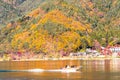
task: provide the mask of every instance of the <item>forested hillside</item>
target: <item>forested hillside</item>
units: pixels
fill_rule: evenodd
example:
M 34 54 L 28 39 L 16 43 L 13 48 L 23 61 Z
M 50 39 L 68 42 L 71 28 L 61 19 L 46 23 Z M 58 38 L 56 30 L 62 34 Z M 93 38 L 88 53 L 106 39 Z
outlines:
M 8 23 L 12 21 L 17 19 L 22 16 L 23 12 L 22 14 L 22 11 L 17 8 L 17 7 L 23 3 L 23 2 L 27 0 L 0 0 L 0 28 L 3 27 Z
M 94 46 L 94 41 L 96 40 L 101 44 L 99 45 L 104 46 L 113 45 L 120 41 L 120 1 L 118 0 L 25 0 L 25 1 L 19 4 L 16 8 L 7 3 L 5 3 L 11 7 L 10 13 L 12 11 L 17 14 L 20 13 L 20 15 L 14 16 L 13 20 L 6 25 L 6 27 L 2 28 L 0 31 L 0 50 L 1 52 L 12 51 L 21 51 L 19 52 L 31 51 L 35 53 L 41 53 L 39 52 L 50 54 L 55 53 L 55 54 L 63 52 L 67 53 L 72 52 L 74 52 L 86 49 L 87 47 L 91 47 Z M 0 14 L 4 17 L 2 21 L 3 22 L 7 22 L 8 18 L 3 15 L 5 14 Z M 1 4 L 3 7 L 4 9 L 4 5 Z
M 25 1 L 27 0 L 0 0 L 6 3 L 10 4 L 15 7 L 16 7 Z
M 43 0 L 0 0 L 0 24 L 1 26 L 0 27 L 4 27 L 8 22 L 15 21 L 20 17 L 24 16 L 25 14 L 38 7 L 38 5 L 39 7 L 41 3 L 45 1 Z

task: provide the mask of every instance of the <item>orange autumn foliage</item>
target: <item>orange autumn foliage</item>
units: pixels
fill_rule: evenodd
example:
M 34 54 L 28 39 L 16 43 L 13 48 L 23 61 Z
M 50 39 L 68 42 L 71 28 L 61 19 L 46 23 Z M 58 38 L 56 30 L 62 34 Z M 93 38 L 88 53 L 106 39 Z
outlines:
M 64 33 L 58 36 L 56 36 L 53 38 L 49 36 L 50 37 L 46 39 L 46 42 L 43 47 L 45 52 L 49 53 L 53 53 L 58 52 L 63 50 L 64 51 L 68 52 L 73 51 L 78 47 L 81 45 L 79 33 L 78 35 L 76 32 L 68 31 L 69 32 L 64 32 Z
M 28 36 L 29 38 L 29 32 L 25 31 L 27 32 L 23 32 L 15 35 L 14 36 L 11 43 L 12 47 L 17 47 L 17 49 L 22 49 L 24 43 L 26 42 L 30 42 Z
M 73 51 L 78 47 L 81 45 L 80 37 L 79 34 L 75 33 L 77 32 L 69 31 L 65 32 L 60 35 L 53 37 L 50 35 L 49 35 L 47 31 L 40 29 L 42 30 L 32 32 L 31 36 L 30 34 L 29 36 L 30 32 L 26 31 L 27 32 L 20 33 L 15 35 L 13 40 L 12 41 L 12 45 L 13 47 L 17 47 L 17 49 L 22 50 L 25 48 L 23 47 L 25 43 L 28 43 L 29 49 L 37 51 L 41 51 L 47 53 L 53 53 L 58 52 L 62 50 L 67 51 Z
M 70 30 L 75 30 L 86 31 L 86 29 L 90 29 L 90 26 L 85 26 L 81 23 L 77 21 L 76 21 L 71 18 L 66 17 L 61 11 L 57 10 L 54 10 L 52 11 L 47 14 L 39 21 L 37 25 L 44 24 L 49 20 L 56 23 L 64 25 L 66 27 L 72 29 Z
M 74 50 L 81 45 L 80 36 L 80 35 L 75 32 L 71 31 L 67 31 L 69 32 L 64 32 L 63 34 L 59 36 L 59 40 L 61 41 L 61 45 L 65 48 L 62 48 L 66 51 L 73 51 Z
M 56 53 L 63 50 L 63 51 L 68 52 L 74 51 L 77 48 L 81 45 L 81 40 L 80 42 L 81 37 L 80 36 L 76 31 L 86 31 L 90 32 L 90 30 L 91 30 L 89 25 L 84 25 L 81 23 L 65 16 L 61 11 L 57 10 L 54 10 L 52 11 L 47 14 L 41 19 L 36 23 L 38 24 L 32 23 L 28 26 L 30 26 L 29 29 L 24 29 L 23 32 L 19 33 L 18 33 L 15 35 L 14 36 L 11 44 L 12 44 L 13 47 L 15 47 L 20 50 L 27 49 L 23 46 L 28 46 L 26 47 L 30 50 L 37 51 L 37 52 L 41 51 L 45 53 Z M 65 27 L 70 29 L 70 31 L 67 31 L 63 32 L 60 34 L 56 36 L 52 36 L 48 31 L 43 28 L 37 28 L 41 26 L 38 25 L 42 25 L 46 23 L 48 22 L 46 21 L 51 21 L 51 22 L 63 25 Z M 26 15 L 34 18 L 35 18 L 39 17 L 40 11 L 39 7 L 38 9 L 37 9 L 33 11 L 30 14 Z M 15 28 L 17 29 L 21 28 L 19 27 Z

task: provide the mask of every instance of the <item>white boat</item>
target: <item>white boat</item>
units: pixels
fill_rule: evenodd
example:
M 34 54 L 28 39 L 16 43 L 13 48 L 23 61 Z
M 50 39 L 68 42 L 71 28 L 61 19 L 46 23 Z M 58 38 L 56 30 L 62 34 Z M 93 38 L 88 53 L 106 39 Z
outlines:
M 75 67 L 71 68 L 69 67 L 61 69 L 61 72 L 69 72 L 67 73 L 72 72 L 76 72 L 80 70 L 81 69 L 81 65 L 80 67 Z
M 71 72 L 75 72 L 78 71 L 74 68 L 75 69 L 62 69 L 61 72 L 67 72 L 67 73 Z

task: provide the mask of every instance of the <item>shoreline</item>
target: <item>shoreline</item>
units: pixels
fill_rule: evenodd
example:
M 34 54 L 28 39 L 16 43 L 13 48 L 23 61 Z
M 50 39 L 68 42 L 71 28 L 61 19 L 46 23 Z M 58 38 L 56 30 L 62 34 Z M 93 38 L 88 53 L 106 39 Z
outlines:
M 45 61 L 49 60 L 53 61 L 62 60 L 107 60 L 120 59 L 119 57 L 115 58 L 117 57 L 95 57 L 91 58 L 79 57 L 73 57 L 75 58 L 71 57 L 73 58 L 69 57 L 65 57 L 63 58 L 51 58 L 37 59 L 28 59 L 14 60 L 0 60 L 0 62 L 11 61 Z

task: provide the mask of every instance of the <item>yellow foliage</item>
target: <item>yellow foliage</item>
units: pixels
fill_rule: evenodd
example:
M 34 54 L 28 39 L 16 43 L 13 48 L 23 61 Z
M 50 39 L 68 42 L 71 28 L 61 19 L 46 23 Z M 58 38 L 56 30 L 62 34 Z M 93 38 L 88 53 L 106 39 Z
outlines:
M 27 48 L 35 51 L 41 51 L 47 53 L 54 53 L 58 52 L 62 50 L 67 51 L 73 51 L 81 45 L 81 43 L 80 38 L 81 38 L 79 34 L 75 32 L 75 30 L 86 31 L 86 29 L 89 33 L 90 31 L 91 30 L 89 25 L 84 25 L 79 22 L 74 20 L 71 18 L 66 17 L 61 11 L 57 10 L 54 10 L 52 11 L 47 14 L 40 20 L 39 20 L 37 24 L 32 24 L 30 25 L 30 29 L 28 32 L 26 29 L 22 32 L 15 35 L 14 36 L 11 44 L 12 44 L 13 47 L 17 47 L 20 50 L 24 50 L 24 47 L 23 47 L 25 43 L 29 44 L 29 48 Z M 49 35 L 47 30 L 42 29 L 38 30 L 34 30 L 39 26 L 37 25 L 44 24 L 48 21 L 49 21 L 49 20 L 56 23 L 61 24 L 70 29 L 71 29 L 71 31 L 63 32 L 63 33 L 53 37 L 54 36 Z M 28 15 L 28 16 L 33 17 L 34 17 L 38 16 L 39 12 L 39 9 L 36 9 L 36 10 L 29 14 Z M 16 29 L 18 29 L 21 27 L 19 26 L 18 25 Z
M 70 50 L 70 51 L 74 50 L 81 45 L 79 33 L 78 35 L 76 32 L 69 31 L 67 32 L 66 32 L 59 36 L 59 41 L 60 39 L 61 44 L 59 43 L 58 47 L 61 45 L 63 48 L 64 49 L 67 51 Z
M 78 35 L 76 32 L 69 31 L 62 34 L 63 35 L 56 36 L 53 38 L 51 37 L 47 38 L 45 43 L 43 47 L 44 48 L 44 52 L 50 53 L 54 53 L 58 52 L 62 50 L 69 52 L 69 51 L 73 51 L 81 45 L 79 33 Z
M 21 49 L 22 48 L 24 43 L 26 42 L 30 42 L 28 36 L 29 38 L 29 32 L 25 32 L 21 33 L 14 35 L 11 45 L 13 46 L 11 47 L 18 47 L 18 49 Z
M 37 26 L 34 24 L 32 24 L 30 30 L 34 30 Z
M 40 20 L 37 25 L 42 24 L 44 24 L 49 20 L 53 22 L 58 23 L 64 25 L 66 25 L 64 26 L 73 30 L 77 30 L 84 31 L 87 29 L 90 29 L 90 26 L 87 26 L 87 27 L 80 23 L 81 22 L 75 21 L 71 18 L 66 17 L 61 11 L 57 10 L 54 10 L 50 12 L 43 17 L 44 18 Z
M 35 48 L 37 51 L 40 50 L 40 49 L 45 43 L 48 37 L 48 33 L 47 32 L 43 30 L 38 30 L 40 31 L 37 31 L 32 34 L 30 40 L 31 38 L 31 43 L 30 48 Z

